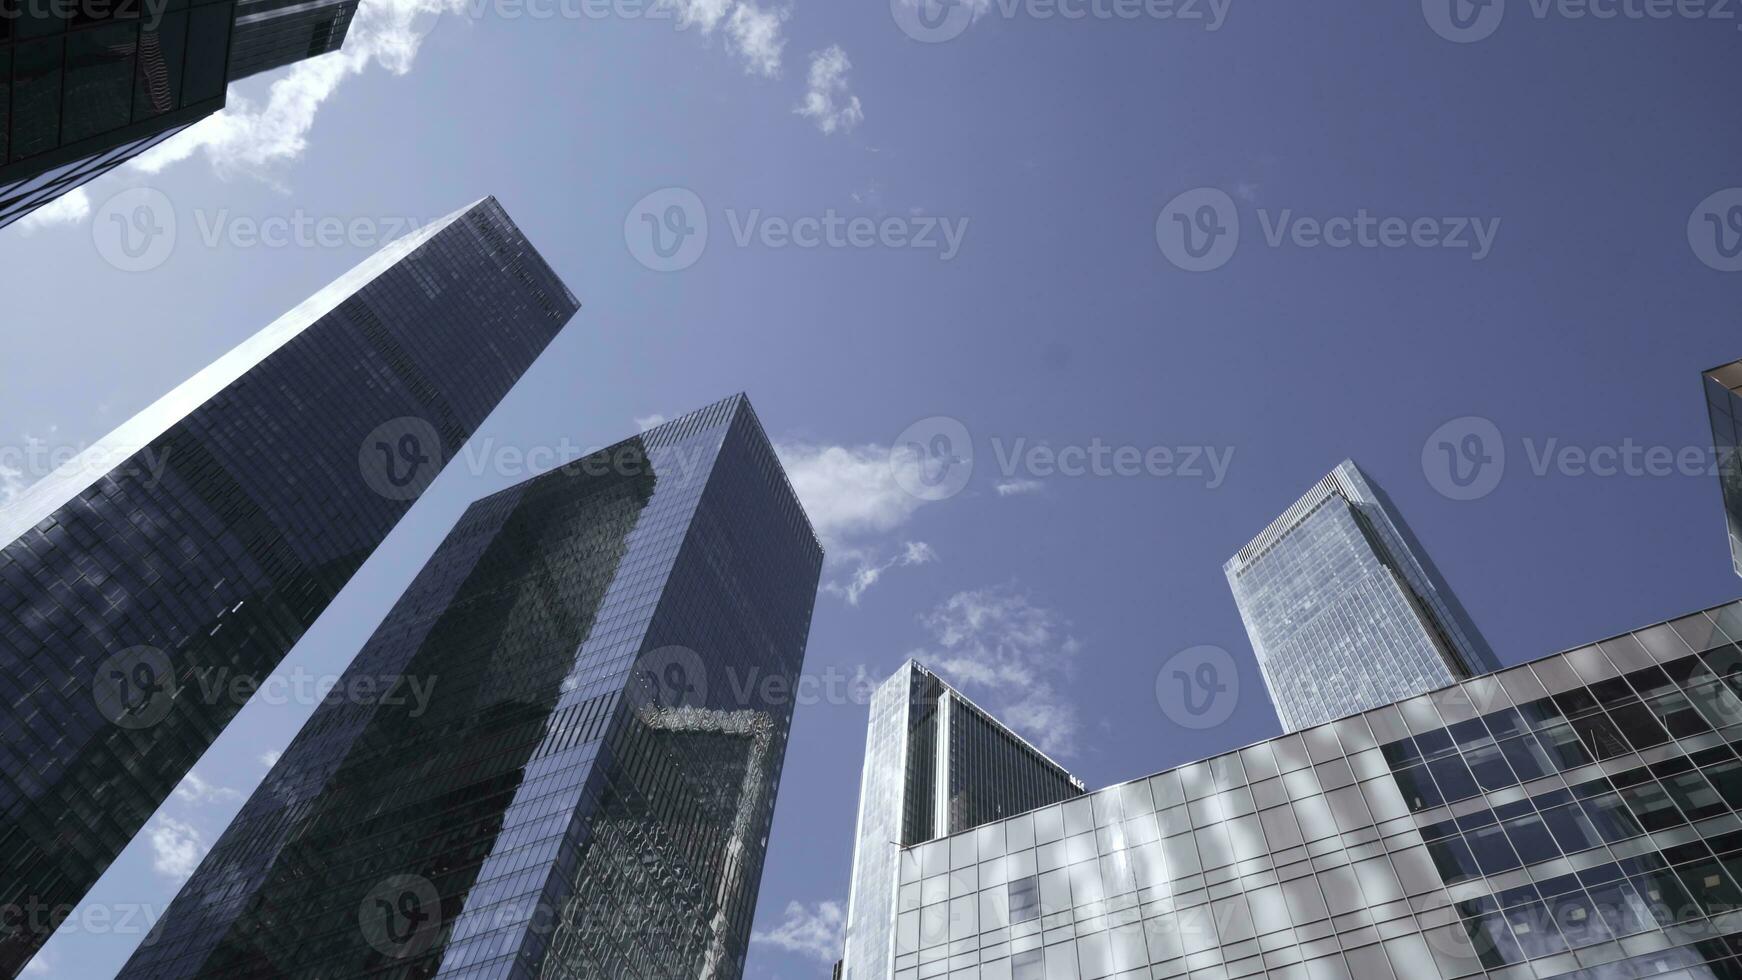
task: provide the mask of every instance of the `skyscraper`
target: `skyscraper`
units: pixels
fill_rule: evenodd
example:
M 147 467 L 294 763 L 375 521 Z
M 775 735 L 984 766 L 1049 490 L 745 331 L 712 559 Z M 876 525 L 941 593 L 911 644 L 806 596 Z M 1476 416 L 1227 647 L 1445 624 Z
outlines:
M 764 857 L 823 553 L 747 400 L 738 395 L 479 501 L 470 507 L 340 680 L 336 690 L 377 692 L 322 703 L 122 972 L 122 977 L 485 977 L 738 978 L 742 973 Z
M 1290 732 L 1446 685 L 1455 679 L 1499 668 L 1496 658 L 1386 497 L 1349 461 L 1344 461 L 1225 564 L 1224 570 L 1284 730 Z
M 24 493 L 0 515 L 0 907 L 0 975 L 14 974 L 49 935 L 52 912 L 76 904 L 243 705 L 233 693 L 268 675 L 574 313 L 577 302 L 493 199 L 486 199 L 382 250 L 230 352 Z
M 1726 514 L 1729 546 L 1734 570 L 1742 576 L 1742 459 L 1738 459 L 1738 446 L 1742 446 L 1742 360 L 1711 369 L 1703 373 L 1703 384 L 1714 442 L 1714 450 Z
M 1735 980 L 1742 969 L 1742 604 L 1731 604 L 1647 627 L 1003 820 L 901 851 L 893 979 L 952 976 L 1021 980 L 1187 977 L 1366 980 L 1549 980 Z
M 0 228 L 129 160 L 225 106 L 227 83 L 340 48 L 356 8 L 355 0 L 68 0 L 60 3 L 23 3 L 0 17 Z
M 886 980 L 890 975 L 892 926 L 902 848 L 944 838 L 1028 809 L 1080 796 L 1085 784 L 915 661 L 909 660 L 875 691 L 871 703 L 847 924 L 844 975 L 850 980 Z

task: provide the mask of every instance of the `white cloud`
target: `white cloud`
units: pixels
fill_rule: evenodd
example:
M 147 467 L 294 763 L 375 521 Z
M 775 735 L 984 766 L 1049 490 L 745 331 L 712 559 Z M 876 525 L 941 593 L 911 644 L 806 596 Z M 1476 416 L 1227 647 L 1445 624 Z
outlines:
M 975 22 L 990 10 L 992 0 L 957 0 L 965 5 L 972 11 Z M 917 8 L 921 0 L 903 0 L 907 7 Z
M 51 956 L 47 950 L 41 950 L 27 963 L 22 972 L 27 975 L 46 975 L 50 973 L 51 967 Z
M 777 446 L 777 452 L 799 498 L 830 555 L 837 560 L 851 550 L 854 540 L 891 531 L 905 524 L 927 501 L 904 490 L 895 478 L 889 448 L 872 444 L 854 447 L 790 443 Z
M 466 0 L 362 0 L 341 51 L 296 63 L 285 76 L 273 82 L 263 103 L 241 98 L 232 92 L 227 107 L 141 156 L 131 166 L 152 174 L 202 151 L 220 175 L 249 171 L 263 176 L 270 166 L 297 159 L 305 152 L 318 109 L 349 78 L 376 64 L 398 76 L 410 72 L 431 18 L 443 12 L 463 12 Z
M 14 500 L 28 487 L 29 483 L 25 478 L 23 471 L 4 462 L 0 462 L 0 507 L 6 506 Z
M 844 583 L 830 582 L 823 585 L 823 591 L 843 597 L 850 605 L 857 606 L 863 593 L 876 584 L 884 572 L 897 567 L 907 567 L 935 562 L 938 557 L 934 549 L 925 542 L 910 541 L 905 543 L 901 552 L 888 560 L 877 563 L 861 560 L 855 570 Z
M 84 188 L 75 188 L 25 216 L 17 222 L 17 227 L 23 235 L 29 235 L 38 230 L 58 226 L 80 224 L 88 218 L 92 209 L 90 197 Z
M 850 91 L 846 76 L 852 64 L 839 44 L 811 54 L 807 94 L 795 112 L 813 120 L 824 134 L 851 131 L 863 120 L 864 115 L 860 99 Z
M 259 758 L 260 763 L 265 767 L 269 769 L 275 765 L 282 756 L 282 752 L 278 750 L 271 750 L 260 755 Z
M 1002 497 L 1031 494 L 1040 492 L 1044 486 L 1040 481 L 1026 478 L 1018 478 L 998 483 L 995 488 L 997 494 Z
M 190 805 L 202 805 L 206 803 L 238 798 L 240 794 L 234 789 L 210 784 L 195 771 L 191 769 L 173 791 L 173 797 Z
M 779 76 L 785 43 L 784 24 L 790 14 L 787 8 L 769 9 L 748 0 L 658 0 L 660 8 L 675 11 L 680 28 L 694 29 L 706 38 L 723 26 L 726 47 L 739 57 L 747 73 L 771 77 Z
M 192 874 L 210 846 L 198 830 L 190 824 L 160 814 L 148 828 L 148 837 L 153 853 L 153 869 L 160 874 L 179 881 L 184 880 Z
M 853 566 L 843 581 L 825 583 L 823 590 L 856 605 L 860 596 L 889 570 L 936 561 L 936 552 L 923 542 L 906 542 L 894 557 L 885 557 L 886 545 L 877 538 L 902 527 L 923 506 L 930 502 L 903 489 L 897 480 L 890 448 L 873 444 L 856 447 L 786 443 L 775 447 L 793 487 L 825 548 L 829 567 Z
M 823 900 L 812 910 L 798 902 L 790 902 L 785 911 L 785 921 L 771 930 L 753 932 L 752 942 L 772 945 L 788 952 L 803 955 L 827 964 L 832 964 L 840 957 L 844 944 L 845 911 L 841 903 Z
M 638 430 L 644 432 L 653 428 L 667 421 L 666 417 L 659 413 L 655 413 L 647 416 L 634 418 L 633 421 Z
M 773 78 L 779 74 L 784 46 L 783 25 L 789 14 L 786 10 L 768 10 L 748 2 L 739 2 L 727 22 L 727 31 L 731 46 L 745 62 L 747 71 Z
M 1069 634 L 1070 624 L 1053 610 L 1033 604 L 1026 595 L 1007 586 L 958 592 L 921 619 L 932 635 L 933 649 L 918 651 L 913 655 L 974 697 L 982 690 L 994 700 L 990 708 L 999 719 L 1049 753 L 1072 756 L 1077 750 L 1076 740 L 1080 726 L 1077 708 L 1059 688 L 1071 679 L 1081 644 Z

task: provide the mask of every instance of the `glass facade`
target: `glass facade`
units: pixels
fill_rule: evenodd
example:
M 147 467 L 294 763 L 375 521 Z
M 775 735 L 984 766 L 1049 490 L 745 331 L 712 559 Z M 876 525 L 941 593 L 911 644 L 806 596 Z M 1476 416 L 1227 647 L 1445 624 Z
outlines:
M 228 78 L 234 81 L 340 49 L 358 6 L 358 0 L 236 0 Z
M 0 910 L 61 909 L 78 902 L 242 706 L 248 686 L 267 677 L 441 469 L 573 315 L 578 304 L 492 198 L 457 213 L 373 256 L 25 492 L 0 515 L 0 711 Z M 18 970 L 49 935 L 44 916 L 7 915 L 0 923 L 0 974 Z
M 852 980 L 889 976 L 891 923 L 900 848 L 946 837 L 1037 806 L 1081 796 L 1084 784 L 915 661 L 909 661 L 875 691 L 871 706 L 846 936 L 844 975 Z
M 762 867 L 822 558 L 821 549 L 746 398 L 736 396 L 475 503 L 465 514 L 351 665 L 337 689 L 381 692 L 321 705 L 121 973 L 122 977 L 738 978 L 742 973 Z
M 1223 567 L 1284 730 L 1292 732 L 1441 686 L 1459 678 L 1500 668 L 1498 661 L 1386 497 L 1350 461 L 1343 462 Z
M 1742 460 L 1738 456 L 1737 447 L 1742 444 L 1742 360 L 1704 372 L 1703 383 L 1714 441 L 1714 449 L 1726 515 L 1728 538 L 1733 567 L 1738 575 L 1742 575 Z
M 225 106 L 226 83 L 339 49 L 354 15 L 358 0 L 14 0 L 0 4 L 0 228 L 131 159 Z
M 1707 980 L 1742 975 L 1742 613 L 1739 602 L 1514 667 L 900 852 L 895 980 L 1067 980 L 1272 977 L 1293 980 L 1451 980 L 1458 977 Z

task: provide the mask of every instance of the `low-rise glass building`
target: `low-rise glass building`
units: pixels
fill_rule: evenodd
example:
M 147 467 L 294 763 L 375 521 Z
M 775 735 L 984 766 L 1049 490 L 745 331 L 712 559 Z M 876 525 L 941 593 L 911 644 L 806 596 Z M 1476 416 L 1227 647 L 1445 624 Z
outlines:
M 1742 978 L 1742 704 L 1742 602 L 1686 616 L 990 824 L 901 852 L 893 973 L 896 980 L 1099 980 L 1109 978 L 1430 980 L 1477 976 L 1531 978 Z

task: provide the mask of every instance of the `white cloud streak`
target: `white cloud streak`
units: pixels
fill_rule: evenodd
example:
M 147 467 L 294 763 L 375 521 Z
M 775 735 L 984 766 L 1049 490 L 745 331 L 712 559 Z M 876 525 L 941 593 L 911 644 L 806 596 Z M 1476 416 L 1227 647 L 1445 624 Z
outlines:
M 795 110 L 799 115 L 812 119 L 823 133 L 848 132 L 855 128 L 864 118 L 861 100 L 851 93 L 847 80 L 851 62 L 839 44 L 811 54 L 807 92 L 802 102 Z
M 766 8 L 748 0 L 658 0 L 660 8 L 676 12 L 680 28 L 693 29 L 705 37 L 710 37 L 723 28 L 724 45 L 739 59 L 747 73 L 772 78 L 780 74 L 785 43 L 784 26 L 790 12 L 787 8 Z
M 153 855 L 153 869 L 161 875 L 182 882 L 192 874 L 209 848 L 202 834 L 193 825 L 160 814 L 153 822 L 147 832 Z
M 996 717 L 1049 753 L 1068 756 L 1078 752 L 1079 712 L 1061 687 L 1071 680 L 1082 644 L 1069 634 L 1070 624 L 1053 610 L 1033 604 L 1026 595 L 1008 586 L 958 592 L 921 619 L 932 635 L 933 646 L 913 655 L 971 695 L 987 694 Z
M 822 901 L 813 910 L 798 902 L 789 902 L 782 923 L 770 930 L 753 932 L 751 939 L 753 943 L 766 944 L 828 964 L 839 958 L 844 945 L 845 911 L 840 902 Z
M 81 224 L 88 218 L 92 210 L 91 200 L 85 188 L 75 188 L 20 219 L 16 226 L 22 234 L 27 236 L 39 230 L 60 226 Z
M 139 157 L 131 166 L 151 175 L 202 151 L 220 177 L 244 171 L 269 179 L 272 166 L 297 159 L 305 152 L 317 112 L 347 79 L 377 65 L 398 76 L 409 73 L 431 20 L 443 12 L 459 13 L 466 9 L 466 0 L 362 0 L 341 51 L 297 63 L 286 75 L 273 82 L 263 103 L 232 96 L 226 108 Z
M 935 550 L 926 542 L 910 541 L 904 543 L 902 551 L 885 561 L 874 563 L 862 559 L 845 582 L 828 582 L 823 587 L 823 591 L 842 597 L 851 605 L 857 606 L 864 592 L 877 583 L 885 572 L 898 567 L 907 567 L 931 563 L 939 560 Z
M 240 795 L 236 790 L 209 783 L 194 770 L 190 770 L 173 791 L 173 797 L 187 804 L 195 806 L 238 798 Z
M 1044 486 L 1040 481 L 1026 478 L 1019 478 L 997 483 L 995 490 L 998 496 L 1003 497 L 1032 494 L 1040 492 Z
M 892 556 L 885 556 L 887 545 L 877 539 L 903 526 L 929 501 L 909 493 L 898 483 L 890 448 L 874 444 L 855 447 L 786 442 L 776 447 L 786 472 L 824 546 L 830 568 L 852 567 L 843 580 L 827 582 L 822 590 L 857 605 L 862 594 L 893 569 L 936 562 L 937 553 L 924 542 L 908 541 Z

